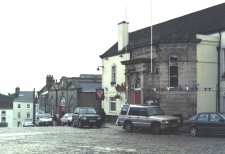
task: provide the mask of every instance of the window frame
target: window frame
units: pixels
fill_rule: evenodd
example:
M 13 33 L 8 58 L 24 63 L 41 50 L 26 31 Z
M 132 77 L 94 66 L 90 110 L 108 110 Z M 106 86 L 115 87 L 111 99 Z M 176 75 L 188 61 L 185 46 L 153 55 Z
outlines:
M 116 79 L 117 73 L 116 75 L 117 68 L 115 64 L 113 64 L 111 68 L 111 84 L 116 84 Z
M 178 64 L 179 60 L 177 55 L 171 55 L 169 58 L 169 86 L 172 87 L 177 87 L 178 85 L 178 79 L 179 75 L 178 68 L 179 68 Z M 172 71 L 173 68 L 173 73 Z
M 109 111 L 112 112 L 116 112 L 116 100 L 114 97 L 110 97 L 109 107 Z M 114 103 L 115 107 L 114 106 L 115 110 L 112 110 L 112 103 L 113 105 Z

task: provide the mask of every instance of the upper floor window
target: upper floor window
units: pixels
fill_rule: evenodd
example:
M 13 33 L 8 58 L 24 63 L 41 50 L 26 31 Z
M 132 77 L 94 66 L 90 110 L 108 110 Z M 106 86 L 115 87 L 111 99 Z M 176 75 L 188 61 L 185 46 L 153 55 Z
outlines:
M 21 108 L 21 104 L 18 104 L 18 108 Z
M 178 85 L 178 57 L 176 55 L 172 55 L 169 59 L 169 86 L 172 87 L 177 87 Z
M 116 65 L 114 64 L 111 69 L 111 84 L 115 84 L 116 82 Z
M 4 115 L 6 114 L 6 111 L 1 111 L 1 114 Z
M 30 108 L 30 104 L 27 104 L 27 108 Z

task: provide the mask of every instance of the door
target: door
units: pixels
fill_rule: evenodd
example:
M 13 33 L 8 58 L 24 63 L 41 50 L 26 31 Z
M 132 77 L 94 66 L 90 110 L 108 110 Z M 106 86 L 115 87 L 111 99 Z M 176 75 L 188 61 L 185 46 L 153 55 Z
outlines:
M 135 104 L 141 104 L 141 90 L 135 90 Z

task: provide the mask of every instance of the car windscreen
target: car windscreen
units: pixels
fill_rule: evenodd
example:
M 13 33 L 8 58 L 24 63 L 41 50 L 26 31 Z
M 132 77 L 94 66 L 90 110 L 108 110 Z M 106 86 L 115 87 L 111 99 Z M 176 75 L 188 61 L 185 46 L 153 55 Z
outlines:
M 51 116 L 49 115 L 39 115 L 40 118 L 51 118 Z
M 147 108 L 148 115 L 151 115 L 149 116 L 154 115 L 164 115 L 163 111 L 158 107 L 149 107 L 151 108 Z
M 91 108 L 81 108 L 79 112 L 82 114 L 96 114 L 96 113 L 95 109 Z

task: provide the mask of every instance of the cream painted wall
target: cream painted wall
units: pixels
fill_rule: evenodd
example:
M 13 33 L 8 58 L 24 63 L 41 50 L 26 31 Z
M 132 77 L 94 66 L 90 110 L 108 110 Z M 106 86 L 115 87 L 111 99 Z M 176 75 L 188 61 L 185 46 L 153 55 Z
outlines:
M 221 61 L 220 70 L 221 72 L 220 73 L 221 77 L 220 84 L 221 89 L 220 94 L 220 110 L 221 112 L 225 112 L 225 79 L 223 78 L 222 77 L 222 76 L 225 72 L 225 59 L 224 61 L 225 57 L 224 53 L 225 49 L 225 32 L 221 32 L 221 41 L 220 60 Z M 217 33 L 212 35 L 217 36 L 219 37 L 219 33 Z
M 197 45 L 197 82 L 199 85 L 199 89 L 197 92 L 197 112 L 214 111 L 216 111 L 216 91 L 212 89 L 216 88 L 217 82 L 217 75 L 218 73 L 217 68 L 218 70 L 217 55 L 218 57 L 217 49 L 219 38 L 216 36 L 197 35 L 197 38 L 203 40 L 198 44 Z M 210 92 L 209 90 L 205 91 L 204 88 L 211 88 Z
M 107 115 L 116 115 L 120 112 L 121 108 L 121 105 L 125 104 L 126 100 L 125 96 L 125 92 L 117 92 L 115 88 L 115 87 L 117 84 L 122 85 L 120 84 L 125 83 L 125 65 L 123 65 L 122 66 L 121 61 L 124 61 L 129 60 L 129 53 L 125 53 L 127 54 L 123 54 L 111 57 L 105 58 L 102 61 L 104 68 L 102 71 L 102 88 L 104 89 L 105 93 L 105 98 L 102 102 L 102 106 L 104 109 Z M 114 97 L 117 93 L 118 94 L 122 97 L 120 99 L 116 99 L 116 111 L 114 112 L 110 111 L 110 97 Z M 116 65 L 116 84 L 112 86 L 111 83 L 111 67 L 114 65 Z
M 13 110 L 11 109 L 1 109 L 0 112 L 0 117 L 4 116 L 5 118 L 6 116 L 6 123 L 8 123 L 8 127 L 13 127 Z M 4 115 L 2 115 L 2 111 L 5 111 L 7 113 Z M 2 122 L 1 120 L 0 122 Z
M 13 127 L 17 127 L 17 123 L 20 122 L 24 122 L 25 120 L 26 118 L 27 120 L 27 113 L 30 112 L 30 118 L 28 119 L 33 119 L 33 103 L 26 102 L 28 103 L 22 102 L 13 102 Z M 30 104 L 30 108 L 27 108 L 27 104 Z M 18 112 L 20 112 L 20 118 L 18 118 Z M 18 109 L 18 105 L 19 103 L 21 107 L 19 108 Z

